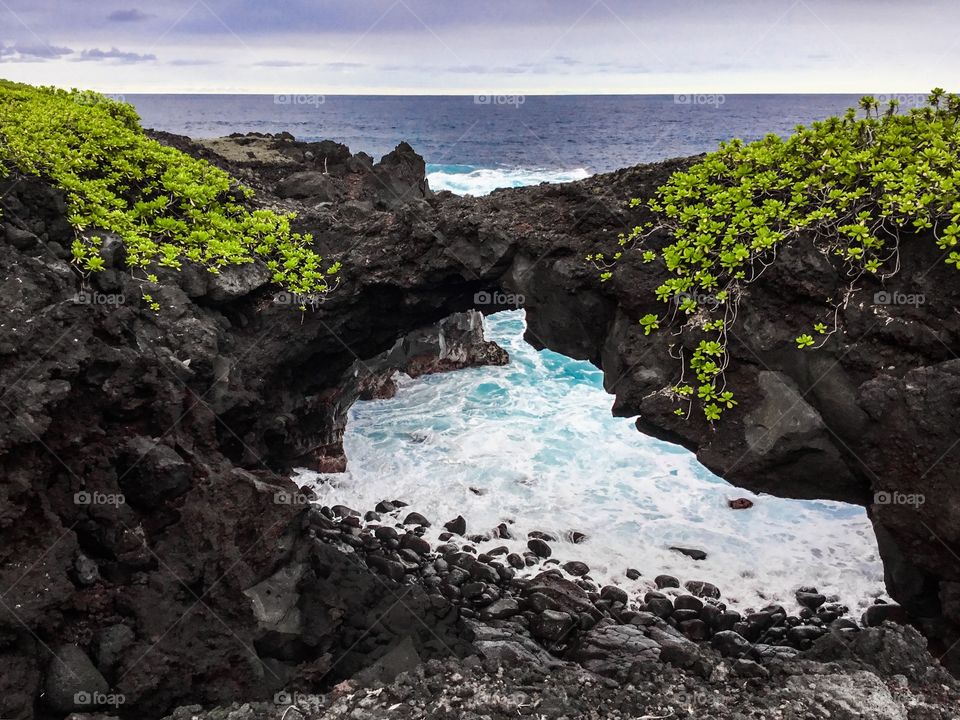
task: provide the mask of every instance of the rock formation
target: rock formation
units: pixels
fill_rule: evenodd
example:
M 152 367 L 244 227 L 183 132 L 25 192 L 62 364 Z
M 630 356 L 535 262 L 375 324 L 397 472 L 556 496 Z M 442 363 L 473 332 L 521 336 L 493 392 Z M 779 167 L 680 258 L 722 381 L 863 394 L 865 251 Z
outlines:
M 603 285 L 584 255 L 613 245 L 618 234 L 644 218 L 625 201 L 649 194 L 685 160 L 636 167 L 574 183 L 501 191 L 477 200 L 429 191 L 420 158 L 405 144 L 378 163 L 334 143 L 298 143 L 285 136 L 242 137 L 200 144 L 161 133 L 160 138 L 229 169 L 257 190 L 259 203 L 299 212 L 298 229 L 311 232 L 324 255 L 344 262 L 343 281 L 331 295 L 302 312 L 254 266 L 213 275 L 193 270 L 162 274 L 156 314 L 140 303 L 141 287 L 122 270 L 122 248 L 106 239 L 108 270 L 81 281 L 69 264 L 70 230 L 62 195 L 36 179 L 14 176 L 0 182 L 0 270 L 0 664 L 0 716 L 29 717 L 46 681 L 55 711 L 66 704 L 73 678 L 96 673 L 127 697 L 128 710 L 160 712 L 177 704 L 266 697 L 291 681 L 319 681 L 344 652 L 352 656 L 337 672 L 361 669 L 412 636 L 422 658 L 470 643 L 456 612 L 418 592 L 368 643 L 355 631 L 391 605 L 367 569 L 316 539 L 310 512 L 286 473 L 293 467 L 342 468 L 341 439 L 346 410 L 357 397 L 388 393 L 392 368 L 420 372 L 504 359 L 478 338 L 470 314 L 425 332 L 451 315 L 521 305 L 527 310 L 529 342 L 602 366 L 616 414 L 639 417 L 639 429 L 694 449 L 703 463 L 736 485 L 783 496 L 840 500 L 866 505 L 877 533 L 891 592 L 941 655 L 957 638 L 960 625 L 960 492 L 954 480 L 960 407 L 958 278 L 925 238 L 911 238 L 902 246 L 902 270 L 886 288 L 865 282 L 840 315 L 844 330 L 818 352 L 796 352 L 791 339 L 818 320 L 845 280 L 826 258 L 799 243 L 785 249 L 745 298 L 733 335 L 730 377 L 741 403 L 716 426 L 677 418 L 662 391 L 678 378 L 663 332 L 645 337 L 636 318 L 657 309 L 651 268 L 628 256 Z M 443 648 L 413 620 L 427 616 Z M 464 339 L 455 350 L 439 337 Z M 924 303 L 898 304 L 908 294 Z M 423 349 L 435 337 L 439 353 Z

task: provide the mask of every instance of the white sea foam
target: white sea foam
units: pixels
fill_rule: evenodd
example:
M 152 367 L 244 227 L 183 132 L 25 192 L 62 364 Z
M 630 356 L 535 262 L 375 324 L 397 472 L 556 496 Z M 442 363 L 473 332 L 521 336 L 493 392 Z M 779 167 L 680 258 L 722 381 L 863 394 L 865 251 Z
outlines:
M 555 558 L 586 561 L 595 579 L 643 592 L 658 573 L 675 574 L 682 580 L 709 580 L 720 587 L 727 602 L 741 609 L 777 602 L 793 608 L 796 587 L 811 584 L 858 610 L 884 594 L 881 563 L 872 529 L 863 509 L 832 502 L 807 502 L 760 496 L 731 486 L 702 467 L 688 451 L 639 434 L 631 421 L 610 416 L 611 397 L 602 390 L 601 373 L 590 365 L 548 351 L 538 352 L 522 341 L 523 313 L 519 310 L 488 317 L 488 334 L 508 350 L 512 360 L 506 367 L 476 368 L 414 380 L 401 376 L 396 399 L 358 403 L 351 412 L 345 443 L 350 472 L 326 476 L 303 472 L 296 479 L 314 486 L 324 505 L 343 504 L 366 511 L 382 499 L 400 499 L 435 522 L 427 538 L 435 540 L 444 522 L 462 513 L 471 533 L 486 533 L 502 522 L 509 522 L 517 541 L 493 540 L 479 544 L 481 551 L 501 545 L 524 550 L 527 531 L 540 530 L 561 535 L 577 530 L 589 536 L 581 545 L 566 541 L 552 543 Z M 709 555 L 699 563 L 668 549 L 671 545 L 700 548 Z M 750 510 L 730 510 L 727 500 L 744 496 L 756 503 Z M 639 581 L 628 581 L 623 572 L 634 567 L 644 575 Z
M 435 191 L 448 190 L 456 194 L 480 196 L 488 194 L 498 188 L 522 187 L 542 183 L 560 183 L 583 179 L 590 176 L 590 172 L 583 168 L 564 170 L 518 168 L 479 168 L 461 165 L 427 165 L 427 176 L 431 189 Z

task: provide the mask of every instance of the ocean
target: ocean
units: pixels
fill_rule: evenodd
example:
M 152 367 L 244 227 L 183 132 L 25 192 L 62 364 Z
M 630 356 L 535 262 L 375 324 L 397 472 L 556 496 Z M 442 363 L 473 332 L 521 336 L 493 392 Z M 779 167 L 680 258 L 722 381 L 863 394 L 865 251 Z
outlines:
M 426 160 L 432 189 L 448 189 L 459 194 L 484 194 L 498 187 L 513 187 L 541 182 L 561 182 L 640 163 L 709 152 L 721 141 L 737 137 L 746 140 L 758 139 L 768 133 L 787 135 L 798 125 L 839 113 L 858 102 L 857 95 L 728 95 L 628 96 L 487 96 L 405 97 L 294 95 L 130 95 L 122 98 L 136 106 L 145 126 L 194 137 L 217 137 L 236 132 L 289 132 L 302 140 L 332 139 L 378 159 L 406 139 Z
M 455 515 L 465 515 L 470 533 L 484 533 L 507 521 L 518 538 L 535 529 L 555 534 L 554 557 L 587 562 L 595 579 L 641 593 L 660 572 L 718 584 L 727 602 L 741 610 L 779 602 L 795 610 L 794 591 L 808 584 L 858 610 L 884 595 L 882 566 L 871 526 L 864 509 L 831 502 L 799 501 L 760 496 L 733 487 L 701 466 L 690 452 L 639 434 L 631 420 L 611 417 L 612 398 L 603 391 L 600 371 L 589 364 L 530 347 L 523 340 L 524 312 L 515 310 L 487 317 L 487 333 L 510 352 L 510 365 L 401 380 L 396 399 L 358 403 L 352 408 L 345 438 L 349 472 L 333 476 L 300 471 L 295 479 L 314 487 L 324 505 L 341 503 L 364 511 L 384 499 L 401 499 L 433 521 L 432 540 Z M 481 196 L 496 188 L 572 180 L 629 165 L 706 152 L 730 137 L 754 140 L 772 132 L 786 136 L 797 125 L 839 113 L 857 102 L 857 96 L 644 96 L 478 97 L 126 96 L 138 108 L 145 126 L 196 137 L 214 137 L 236 132 L 290 132 L 302 140 L 334 139 L 379 158 L 404 139 L 426 158 L 431 188 Z M 703 549 L 708 559 L 697 562 L 668 549 L 672 545 Z M 729 499 L 749 497 L 755 505 L 747 510 L 730 510 Z M 523 539 L 481 543 L 480 551 L 503 544 L 520 551 Z M 575 530 L 588 538 L 578 545 L 565 539 Z M 638 581 L 623 575 L 629 567 L 643 573 Z

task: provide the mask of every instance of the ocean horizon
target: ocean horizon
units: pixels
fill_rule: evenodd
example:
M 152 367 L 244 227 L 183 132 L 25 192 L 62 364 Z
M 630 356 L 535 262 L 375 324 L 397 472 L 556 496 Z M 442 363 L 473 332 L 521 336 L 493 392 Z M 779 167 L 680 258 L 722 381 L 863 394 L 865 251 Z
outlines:
M 290 133 L 302 141 L 334 140 L 379 159 L 404 140 L 425 158 L 431 188 L 463 194 L 483 195 L 497 188 L 573 180 L 623 167 L 709 152 L 721 142 L 735 138 L 751 141 L 770 133 L 786 136 L 798 126 L 840 113 L 857 104 L 860 94 L 721 94 L 717 93 L 604 95 L 329 95 L 305 94 L 132 94 L 112 96 L 133 104 L 146 127 L 196 138 L 214 138 L 236 133 Z M 903 107 L 921 104 L 925 94 L 896 94 Z

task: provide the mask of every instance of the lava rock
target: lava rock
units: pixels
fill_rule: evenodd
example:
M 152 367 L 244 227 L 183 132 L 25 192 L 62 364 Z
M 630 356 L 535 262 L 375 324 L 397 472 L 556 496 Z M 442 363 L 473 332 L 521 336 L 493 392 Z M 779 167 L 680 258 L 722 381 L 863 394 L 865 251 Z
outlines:
M 696 561 L 706 560 L 708 554 L 702 550 L 691 548 L 687 548 L 672 546 L 669 549 L 682 554 Z
M 466 522 L 462 515 L 458 515 L 456 518 L 444 524 L 444 528 L 448 531 L 457 535 L 464 536 L 466 532 Z
M 544 610 L 543 612 L 533 617 L 530 622 L 530 632 L 536 638 L 554 643 L 562 640 L 579 624 L 579 620 L 567 613 L 553 610 Z
M 790 643 L 799 649 L 803 650 L 809 648 L 812 643 L 827 632 L 825 628 L 808 625 L 804 626 L 797 626 L 789 629 L 786 633 L 786 637 Z
M 563 564 L 562 567 L 567 573 L 576 577 L 580 577 L 589 573 L 590 569 L 588 565 L 580 561 L 570 561 Z
M 810 587 L 802 587 L 797 590 L 795 596 L 798 604 L 811 611 L 815 611 L 823 605 L 826 601 L 826 597 L 822 594 L 818 592 L 816 588 Z
M 700 599 L 691 595 L 680 595 L 674 599 L 674 607 L 680 610 L 689 610 L 694 611 L 698 614 L 701 609 L 703 608 L 704 604 Z
M 414 512 L 410 512 L 406 517 L 403 522 L 404 525 L 418 525 L 424 527 L 430 527 L 431 525 L 430 521 L 420 513 Z
M 769 671 L 757 662 L 744 658 L 739 658 L 733 663 L 732 668 L 733 672 L 740 677 L 751 678 L 765 678 L 769 677 Z
M 680 622 L 678 626 L 680 630 L 685 636 L 691 640 L 698 641 L 706 640 L 709 636 L 709 629 L 706 623 L 699 619 L 691 619 L 686 621 Z
M 894 604 L 876 604 L 869 607 L 861 616 L 861 624 L 866 627 L 877 627 L 888 621 L 898 624 L 907 624 L 908 620 L 905 612 L 901 606 Z
M 665 618 L 671 616 L 674 612 L 674 607 L 672 602 L 666 597 L 654 597 L 645 602 L 647 610 L 658 617 Z
M 627 592 L 621 588 L 611 585 L 605 585 L 600 592 L 600 597 L 611 602 L 618 602 L 625 605 L 629 602 L 629 597 Z
M 663 575 L 657 575 L 654 581 L 658 589 L 671 588 L 680 588 L 680 581 L 674 576 L 661 574 Z
M 109 692 L 109 686 L 106 680 L 93 664 L 85 652 L 77 645 L 70 644 L 61 646 L 50 661 L 44 686 L 44 702 L 51 709 L 60 713 L 67 713 L 75 711 L 90 711 L 95 707 L 94 702 L 96 698 Z
M 704 581 L 687 581 L 683 586 L 693 595 L 702 598 L 708 598 L 719 599 L 721 596 L 720 590 L 714 584 Z
M 411 550 L 421 556 L 431 553 L 431 546 L 427 541 L 413 533 L 407 533 L 400 539 L 400 548 L 407 550 Z
M 377 555 L 371 555 L 367 557 L 367 564 L 396 582 L 402 581 L 406 575 L 406 571 L 404 567 L 400 562 Z
M 751 647 L 751 643 L 744 637 L 737 632 L 729 631 L 720 631 L 714 635 L 711 641 L 711 645 L 725 657 L 740 657 L 748 652 Z
M 396 529 L 388 526 L 379 526 L 374 529 L 374 536 L 382 542 L 399 541 L 399 534 Z
M 510 565 L 512 567 L 516 569 L 523 569 L 526 565 L 522 557 L 515 553 L 510 553 L 507 557 L 507 561 Z
M 486 620 L 501 620 L 509 618 L 519 614 L 520 610 L 519 602 L 513 598 L 501 598 L 484 608 L 480 614 L 481 619 Z
M 532 538 L 527 543 L 528 547 L 537 557 L 544 558 L 549 558 L 553 552 L 547 542 L 540 538 Z

